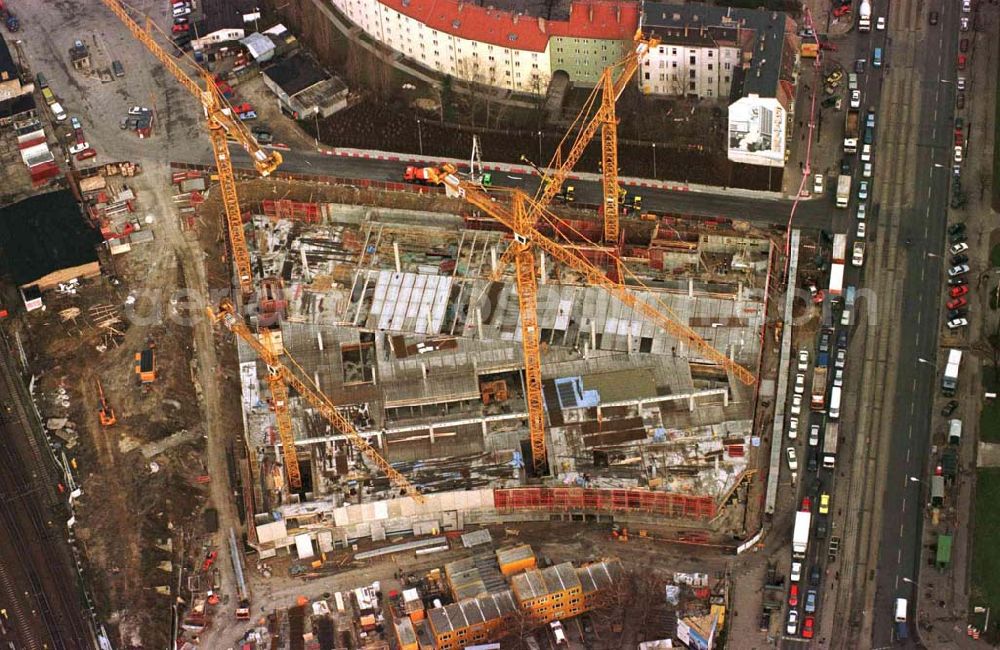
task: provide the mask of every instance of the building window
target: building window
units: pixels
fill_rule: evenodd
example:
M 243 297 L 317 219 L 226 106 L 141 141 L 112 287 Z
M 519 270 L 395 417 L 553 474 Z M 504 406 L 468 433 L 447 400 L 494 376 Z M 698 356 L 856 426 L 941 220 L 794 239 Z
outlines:
M 706 95 L 710 97 L 713 95 L 712 89 L 710 88 L 708 88 L 706 92 Z
M 677 52 L 678 54 L 677 48 L 672 48 L 672 50 L 671 54 L 673 55 L 677 55 Z
M 675 69 L 679 66 L 675 60 L 673 63 L 672 61 L 672 68 Z
M 707 64 L 707 69 L 710 70 L 710 71 L 714 69 L 714 65 L 712 63 L 708 63 L 710 64 Z
M 665 81 L 665 75 L 661 73 L 659 76 L 659 80 L 662 82 L 663 81 Z
M 689 70 L 689 78 L 691 79 L 695 79 L 696 77 L 696 71 L 694 70 Z
M 645 72 L 644 74 L 644 78 L 645 80 L 649 80 L 650 78 L 650 74 L 649 72 Z
M 693 81 L 692 80 L 689 84 L 689 90 L 693 91 L 696 90 L 696 83 Z
M 728 84 L 729 82 L 730 84 L 730 76 L 726 75 L 725 77 L 724 75 L 724 82 Z
M 728 71 L 731 67 L 731 63 L 727 62 L 724 65 L 724 69 Z
M 696 57 L 695 55 L 691 55 L 689 58 L 689 64 L 691 65 L 695 65 L 696 63 Z

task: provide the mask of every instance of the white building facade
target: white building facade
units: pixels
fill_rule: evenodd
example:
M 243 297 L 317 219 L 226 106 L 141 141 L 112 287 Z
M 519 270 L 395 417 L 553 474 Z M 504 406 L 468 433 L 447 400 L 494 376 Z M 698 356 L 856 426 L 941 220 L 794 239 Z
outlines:
M 682 43 L 664 43 L 651 50 L 642 65 L 639 75 L 639 86 L 645 94 L 677 96 L 690 96 L 712 99 L 729 99 L 735 72 L 740 63 L 741 51 L 737 46 L 711 42 L 704 44 L 686 45 Z
M 435 71 L 461 79 L 523 92 L 545 93 L 550 77 L 549 37 L 544 33 L 544 21 L 485 9 L 475 5 L 457 5 L 449 24 L 454 32 L 464 31 L 478 38 L 468 38 L 445 31 L 395 9 L 379 0 L 330 0 L 335 7 L 373 39 Z M 409 8 L 421 0 L 402 0 L 403 8 Z

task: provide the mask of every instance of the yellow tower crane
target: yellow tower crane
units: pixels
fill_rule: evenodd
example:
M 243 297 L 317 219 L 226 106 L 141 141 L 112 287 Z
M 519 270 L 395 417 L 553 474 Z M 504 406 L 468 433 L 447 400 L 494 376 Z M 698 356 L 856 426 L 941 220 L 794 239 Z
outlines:
M 310 380 L 301 378 L 306 375 L 286 351 L 278 349 L 270 332 L 265 331 L 256 336 L 237 313 L 234 304 L 227 298 L 220 302 L 218 312 L 208 308 L 208 313 L 213 322 L 222 324 L 252 347 L 268 368 L 268 382 L 279 433 L 282 443 L 285 468 L 290 486 L 297 488 L 301 486 L 301 479 L 288 405 L 288 389 L 289 385 L 326 419 L 336 430 L 345 435 L 354 447 L 369 461 L 386 474 L 390 481 L 419 503 L 423 503 L 425 499 L 403 474 L 399 472 L 359 433 L 350 420 L 343 416 L 332 401 Z M 294 370 L 287 364 L 282 362 L 283 356 L 299 370 Z
M 691 328 L 678 322 L 669 314 L 665 305 L 645 302 L 619 282 L 614 281 L 580 254 L 548 238 L 537 229 L 531 217 L 532 211 L 553 220 L 559 220 L 543 206 L 519 190 L 511 190 L 511 207 L 507 208 L 484 191 L 482 186 L 459 177 L 454 166 L 446 163 L 439 171 L 439 180 L 452 195 L 459 196 L 510 229 L 514 234 L 513 248 L 520 310 L 530 437 L 534 468 L 538 474 L 544 473 L 547 461 L 544 425 L 544 405 L 541 384 L 541 361 L 537 315 L 537 284 L 533 250 L 537 248 L 580 274 L 587 285 L 601 287 L 615 297 L 624 305 L 636 311 L 710 360 L 731 372 L 742 382 L 749 385 L 756 382 L 754 374 L 714 348 Z
M 279 153 L 261 148 L 249 130 L 239 119 L 227 101 L 218 90 L 210 73 L 204 70 L 200 73 L 205 83 L 204 89 L 180 67 L 173 57 L 154 40 L 155 27 L 147 16 L 145 29 L 129 15 L 120 0 L 101 0 L 128 28 L 131 32 L 175 78 L 186 89 L 199 100 L 204 109 L 209 133 L 218 172 L 221 194 L 225 212 L 231 253 L 236 268 L 241 291 L 244 297 L 250 295 L 254 289 L 249 251 L 247 247 L 231 158 L 227 140 L 231 139 L 240 144 L 249 155 L 258 173 L 263 176 L 269 175 L 281 164 L 282 158 Z

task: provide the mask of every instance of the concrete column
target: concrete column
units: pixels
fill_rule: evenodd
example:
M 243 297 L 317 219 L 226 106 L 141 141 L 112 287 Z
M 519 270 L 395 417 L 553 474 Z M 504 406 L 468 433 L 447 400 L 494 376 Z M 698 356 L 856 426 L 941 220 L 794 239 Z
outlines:
M 693 297 L 693 278 L 688 278 L 688 293 L 689 297 Z
M 591 338 L 591 345 L 595 350 L 597 346 L 596 341 L 596 320 L 592 319 L 590 320 Z
M 540 275 L 539 284 L 543 285 L 546 284 L 547 280 L 546 259 L 546 255 L 544 251 L 540 251 Z
M 478 338 L 482 341 L 484 338 L 483 326 L 482 315 L 482 311 L 480 307 L 476 307 L 475 312 L 476 323 Z
M 693 395 L 688 397 L 689 407 L 689 411 L 693 412 L 695 409 L 696 405 L 694 396 Z
M 425 362 L 420 362 L 420 365 L 422 374 L 422 378 L 426 380 L 427 376 L 428 376 L 427 367 Z
M 490 263 L 492 272 L 496 272 L 498 265 L 498 259 L 496 246 L 495 244 L 490 247 Z
M 434 427 L 435 426 L 431 425 L 428 427 L 429 435 L 429 440 L 432 445 L 435 441 L 435 434 Z
M 319 378 L 318 371 L 315 371 L 314 374 L 313 381 L 316 386 L 319 387 Z
M 727 389 L 723 394 L 724 407 L 728 407 L 729 397 L 729 392 Z
M 401 263 L 398 244 L 397 242 L 393 242 L 393 248 L 395 264 L 396 273 L 401 273 Z
M 321 331 L 317 331 L 317 342 L 319 351 L 323 351 L 324 349 L 324 345 L 323 336 Z

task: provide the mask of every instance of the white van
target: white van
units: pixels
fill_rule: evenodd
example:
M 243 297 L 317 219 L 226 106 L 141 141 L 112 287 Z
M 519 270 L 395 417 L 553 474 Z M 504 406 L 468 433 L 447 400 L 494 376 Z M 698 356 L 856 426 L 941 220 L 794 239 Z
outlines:
M 839 419 L 842 391 L 842 387 L 833 387 L 831 390 L 830 407 L 829 405 L 828 416 L 831 419 Z
M 908 606 L 907 599 L 903 598 L 896 598 L 895 603 L 895 613 L 894 620 L 898 623 L 905 623 L 907 620 L 907 612 Z
M 67 115 L 62 107 L 60 103 L 56 102 L 50 105 L 50 109 L 53 116 L 57 122 L 62 122 L 67 119 Z

